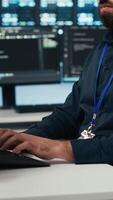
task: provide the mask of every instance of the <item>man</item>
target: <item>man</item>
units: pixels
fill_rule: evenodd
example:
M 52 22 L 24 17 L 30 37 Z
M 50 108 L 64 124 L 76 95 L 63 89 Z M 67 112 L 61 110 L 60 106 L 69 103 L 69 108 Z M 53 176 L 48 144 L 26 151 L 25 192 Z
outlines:
M 23 133 L 18 134 L 14 131 L 5 129 L 0 129 L 0 145 L 1 149 L 12 149 L 14 153 L 19 153 L 24 150 L 26 150 L 31 153 L 42 158 L 48 159 L 57 158 L 61 158 L 71 162 L 80 163 L 106 163 L 113 162 L 113 74 L 113 31 L 112 33 L 113 25 L 113 0 L 99 0 L 99 10 L 101 18 L 107 28 L 108 26 L 109 32 L 102 42 L 97 46 L 87 60 L 84 67 L 83 72 L 80 78 L 79 82 L 74 84 L 71 94 L 67 97 L 66 101 L 62 107 L 56 108 L 52 115 L 45 118 L 39 123 L 35 124 Z

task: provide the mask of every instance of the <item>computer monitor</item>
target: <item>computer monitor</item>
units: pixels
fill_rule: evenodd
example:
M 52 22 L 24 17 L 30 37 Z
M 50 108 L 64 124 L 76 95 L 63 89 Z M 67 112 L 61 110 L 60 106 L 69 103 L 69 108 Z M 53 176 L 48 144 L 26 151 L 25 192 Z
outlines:
M 13 83 L 20 81 L 21 82 L 23 78 L 23 82 L 24 81 L 24 77 L 26 77 L 29 72 L 35 71 L 37 72 L 39 68 L 39 60 L 38 45 L 38 41 L 37 39 L 33 39 L 29 38 L 31 39 L 6 39 L 0 40 L 0 53 L 1 51 L 0 60 L 0 74 L 1 78 L 0 81 L 1 85 L 3 82 L 4 84 Z
M 0 108 L 4 107 L 3 106 L 3 94 L 2 87 L 0 87 Z
M 73 25 L 73 19 L 74 15 L 73 10 L 73 0 L 51 0 L 53 1 L 47 0 L 40 0 L 40 26 L 69 26 Z
M 0 21 L 1 27 L 33 27 L 37 25 L 38 23 L 38 16 L 39 12 L 38 10 L 39 6 L 38 5 L 39 1 L 35 0 L 1 0 L 0 3 Z
M 57 105 L 62 105 L 64 102 L 66 98 L 71 91 L 72 89 L 73 83 L 61 83 L 57 84 L 47 84 L 29 85 L 16 85 L 14 90 L 15 95 L 14 99 L 15 109 L 18 111 L 23 112 L 36 111 L 42 111 L 52 110 Z
M 0 83 L 2 84 L 23 83 L 50 82 L 55 82 L 60 81 L 60 50 L 61 42 L 62 35 L 60 34 L 59 33 L 57 29 L 54 29 L 54 31 L 44 32 L 39 32 L 37 35 L 35 34 L 26 35 L 26 34 L 9 35 L 4 36 L 4 38 L 0 38 L 0 78 L 1 76 Z
M 89 55 L 92 50 L 93 52 L 94 47 L 99 43 L 103 36 L 103 39 L 105 34 L 107 30 L 107 29 L 103 27 L 97 27 L 99 28 L 93 27 L 86 27 L 80 26 L 78 27 L 72 26 L 64 32 L 64 56 L 63 54 L 64 60 L 64 77 L 69 77 L 79 76 L 83 69 L 85 62 L 86 59 Z
M 102 26 L 102 22 L 100 20 L 98 9 L 98 1 L 96 0 L 74 0 L 76 1 L 75 6 L 75 13 L 76 11 L 75 19 L 75 23 L 79 26 Z

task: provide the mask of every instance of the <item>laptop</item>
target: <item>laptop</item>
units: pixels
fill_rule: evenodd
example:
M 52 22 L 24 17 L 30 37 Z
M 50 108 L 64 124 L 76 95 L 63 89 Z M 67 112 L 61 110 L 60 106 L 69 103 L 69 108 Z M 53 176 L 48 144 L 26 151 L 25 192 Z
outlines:
M 65 101 L 66 98 L 71 91 L 72 89 L 73 83 L 53 83 L 51 84 L 40 84 L 32 85 L 34 84 L 28 85 L 16 85 L 14 89 L 14 108 L 15 108 L 17 112 L 32 112 L 51 111 L 57 106 L 62 105 Z
M 26 154 L 15 154 L 10 151 L 4 151 L 0 150 L 0 169 L 14 169 L 25 168 L 40 167 L 47 167 L 51 165 L 49 164 L 48 163 L 41 160 L 39 160 L 26 156 L 24 155 Z

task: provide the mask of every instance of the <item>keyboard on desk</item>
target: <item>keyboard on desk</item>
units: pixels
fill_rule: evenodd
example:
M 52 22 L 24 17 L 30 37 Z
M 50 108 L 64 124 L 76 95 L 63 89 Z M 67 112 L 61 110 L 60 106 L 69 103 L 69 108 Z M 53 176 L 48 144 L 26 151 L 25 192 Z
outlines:
M 46 167 L 50 165 L 46 162 L 39 160 L 34 159 L 21 154 L 18 155 L 13 153 L 9 151 L 4 151 L 0 150 L 0 169 L 11 169 L 22 168 L 37 167 Z

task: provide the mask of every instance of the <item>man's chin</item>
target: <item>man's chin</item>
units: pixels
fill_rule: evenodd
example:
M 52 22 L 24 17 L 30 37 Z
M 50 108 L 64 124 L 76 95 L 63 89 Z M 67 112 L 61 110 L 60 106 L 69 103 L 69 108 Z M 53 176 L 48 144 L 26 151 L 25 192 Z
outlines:
M 104 14 L 102 15 L 100 14 L 101 19 L 103 23 L 103 25 L 110 29 L 113 29 L 113 14 Z

